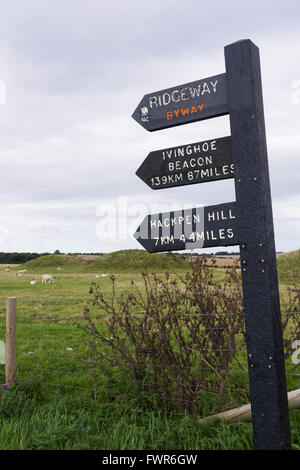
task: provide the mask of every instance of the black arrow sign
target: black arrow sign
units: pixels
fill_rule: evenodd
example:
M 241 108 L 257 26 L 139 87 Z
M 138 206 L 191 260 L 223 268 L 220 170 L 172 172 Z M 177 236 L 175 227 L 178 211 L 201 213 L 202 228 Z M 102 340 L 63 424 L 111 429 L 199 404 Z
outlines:
M 232 158 L 232 152 L 231 137 L 224 137 L 218 139 L 196 143 L 150 152 L 144 161 L 136 172 L 136 175 L 150 187 L 153 189 L 159 189 L 218 180 L 233 178 L 234 174 Z
M 166 89 L 145 95 L 137 107 L 132 116 L 136 121 L 149 131 L 153 131 L 179 125 L 228 114 L 228 104 L 226 82 L 226 74 L 220 74 L 215 76 Z
M 180 250 L 210 247 L 221 246 L 230 246 L 239 244 L 237 231 L 236 210 L 236 202 L 217 205 L 195 208 L 150 215 L 146 216 L 134 235 L 137 240 L 149 252 L 175 251 Z

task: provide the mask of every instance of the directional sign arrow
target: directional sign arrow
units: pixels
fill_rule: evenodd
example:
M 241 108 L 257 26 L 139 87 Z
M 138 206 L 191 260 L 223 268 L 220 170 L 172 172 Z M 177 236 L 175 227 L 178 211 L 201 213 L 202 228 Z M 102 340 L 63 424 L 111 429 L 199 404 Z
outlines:
M 236 202 L 231 202 L 218 205 L 194 208 L 151 215 L 146 216 L 134 235 L 138 242 L 149 252 L 175 251 L 180 250 L 221 246 L 230 246 L 239 244 L 239 240 L 237 231 L 236 210 Z
M 218 180 L 226 179 L 234 177 L 234 172 L 232 158 L 232 151 L 231 138 L 230 136 L 207 141 L 201 142 L 170 148 L 150 152 L 144 161 L 136 172 L 136 175 L 140 178 L 152 189 L 159 189 Z
M 214 76 L 155 92 L 145 95 L 133 113 L 132 117 L 147 130 L 153 131 L 179 125 L 228 114 L 228 104 L 226 82 L 226 74 L 221 74 Z

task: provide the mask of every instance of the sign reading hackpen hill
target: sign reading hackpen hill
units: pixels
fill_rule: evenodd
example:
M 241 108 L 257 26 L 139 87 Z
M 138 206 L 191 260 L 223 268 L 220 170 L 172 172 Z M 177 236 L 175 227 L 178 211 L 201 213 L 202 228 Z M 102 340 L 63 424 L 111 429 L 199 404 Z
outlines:
M 226 84 L 226 74 L 221 74 L 215 76 L 166 89 L 145 95 L 135 110 L 132 116 L 136 121 L 149 131 L 157 130 L 223 115 L 228 114 L 228 104 Z
M 234 169 L 232 155 L 231 137 L 224 137 L 217 139 L 170 148 L 150 152 L 136 173 L 147 185 L 153 189 L 159 189 L 171 187 L 225 179 L 234 177 Z
M 135 234 L 135 238 L 150 252 L 158 252 L 220 246 L 230 246 L 238 244 L 238 239 L 236 217 L 236 205 L 234 202 L 217 205 L 187 209 L 165 213 L 154 214 L 146 216 Z

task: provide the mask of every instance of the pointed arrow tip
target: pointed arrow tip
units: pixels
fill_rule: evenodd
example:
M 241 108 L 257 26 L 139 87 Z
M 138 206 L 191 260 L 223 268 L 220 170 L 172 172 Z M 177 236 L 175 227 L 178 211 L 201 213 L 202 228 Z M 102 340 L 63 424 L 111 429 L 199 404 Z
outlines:
M 137 107 L 132 114 L 131 117 L 135 120 L 137 121 L 137 116 L 136 118 L 137 111 Z
M 153 152 L 150 152 L 145 159 L 138 168 L 135 173 L 138 177 L 152 189 L 157 189 L 152 186 L 151 181 L 151 176 L 156 167 L 151 167 L 151 165 L 149 161 L 150 157 Z
M 133 235 L 134 238 L 138 241 L 139 241 L 140 235 L 140 226 L 139 226 L 136 231 Z
M 134 111 L 132 115 L 132 118 L 145 129 L 149 131 L 150 131 L 149 126 L 149 110 L 147 106 L 145 104 L 145 95 Z
M 140 110 L 142 106 L 142 100 L 135 109 L 133 113 L 132 114 L 132 118 L 136 121 L 142 125 L 141 119 L 141 115 Z
M 136 171 L 135 173 L 137 177 L 138 177 L 143 181 L 144 181 L 143 176 L 142 168 L 143 166 L 143 162 Z

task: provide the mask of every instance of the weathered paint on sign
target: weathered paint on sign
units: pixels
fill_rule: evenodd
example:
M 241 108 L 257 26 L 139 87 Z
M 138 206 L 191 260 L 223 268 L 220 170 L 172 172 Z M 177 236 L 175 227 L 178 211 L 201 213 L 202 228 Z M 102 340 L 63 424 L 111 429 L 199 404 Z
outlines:
M 133 113 L 132 117 L 147 130 L 153 131 L 223 115 L 228 114 L 228 104 L 226 82 L 226 74 L 220 74 L 215 76 L 166 89 L 145 95 Z
M 136 172 L 136 175 L 142 179 L 151 189 L 159 189 L 218 180 L 226 179 L 234 177 L 234 168 L 232 158 L 232 153 L 231 136 L 221 138 L 150 152 L 144 161 Z
M 134 235 L 138 242 L 150 252 L 157 252 L 200 248 L 220 246 L 228 246 L 237 245 L 239 242 L 237 231 L 236 208 L 236 202 L 217 205 L 194 208 L 155 214 L 146 216 Z

